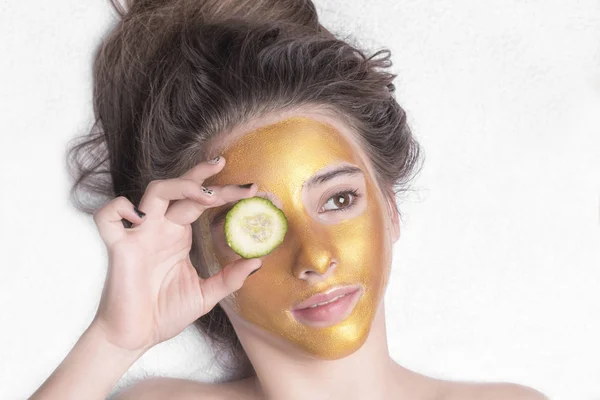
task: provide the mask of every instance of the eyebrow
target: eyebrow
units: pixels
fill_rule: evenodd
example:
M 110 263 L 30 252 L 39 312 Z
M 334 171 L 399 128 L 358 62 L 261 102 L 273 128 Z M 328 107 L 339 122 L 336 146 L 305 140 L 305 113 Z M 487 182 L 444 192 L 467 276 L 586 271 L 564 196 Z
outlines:
M 322 184 L 335 178 L 344 175 L 351 175 L 364 174 L 360 168 L 353 166 L 344 166 L 335 169 L 312 177 L 304 183 L 303 188 L 310 189 L 316 186 L 322 185 Z
M 351 176 L 365 173 L 360 168 L 353 166 L 343 166 L 321 174 L 315 175 L 309 179 L 303 184 L 303 188 L 310 189 L 323 184 L 331 180 L 340 176 Z M 226 206 L 214 215 L 210 222 L 211 226 L 216 226 L 225 220 L 227 214 L 235 204 L 235 203 Z M 267 194 L 265 195 L 256 197 L 270 198 Z

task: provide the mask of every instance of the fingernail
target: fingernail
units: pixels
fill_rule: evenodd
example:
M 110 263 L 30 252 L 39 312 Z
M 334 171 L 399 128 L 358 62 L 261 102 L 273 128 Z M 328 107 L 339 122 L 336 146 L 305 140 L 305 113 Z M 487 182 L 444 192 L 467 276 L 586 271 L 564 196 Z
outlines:
M 253 184 L 254 183 L 250 183 L 242 185 L 237 185 L 241 188 L 247 189 L 251 187 Z
M 141 218 L 143 218 L 146 214 L 138 209 L 138 207 L 134 205 L 134 212 Z
M 207 187 L 202 186 L 202 190 L 206 195 L 211 196 L 215 194 L 214 190 L 210 189 L 205 188 Z
M 219 156 L 216 157 L 208 161 L 207 163 L 212 164 L 218 164 L 219 162 L 221 157 Z

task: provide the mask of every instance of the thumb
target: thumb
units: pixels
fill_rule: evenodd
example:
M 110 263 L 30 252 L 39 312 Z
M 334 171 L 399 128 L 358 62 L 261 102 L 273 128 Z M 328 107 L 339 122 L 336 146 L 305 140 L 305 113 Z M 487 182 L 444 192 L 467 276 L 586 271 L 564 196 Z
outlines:
M 248 276 L 254 271 L 258 269 L 262 266 L 262 260 L 257 257 L 252 259 L 241 259 L 227 265 L 220 271 L 216 274 L 205 280 L 200 283 L 202 294 L 200 300 L 202 303 L 202 315 L 207 313 L 222 299 L 235 291 L 240 289 Z

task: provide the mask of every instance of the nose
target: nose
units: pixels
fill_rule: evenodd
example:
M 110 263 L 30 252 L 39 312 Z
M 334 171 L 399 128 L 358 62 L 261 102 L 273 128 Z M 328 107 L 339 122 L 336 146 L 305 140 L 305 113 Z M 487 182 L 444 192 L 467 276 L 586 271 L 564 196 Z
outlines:
M 306 226 L 302 229 L 295 230 L 292 240 L 296 241 L 296 253 L 293 265 L 293 275 L 300 279 L 314 282 L 328 279 L 335 271 L 337 263 L 335 259 L 331 241 L 327 236 L 326 232 L 321 231 L 316 227 Z

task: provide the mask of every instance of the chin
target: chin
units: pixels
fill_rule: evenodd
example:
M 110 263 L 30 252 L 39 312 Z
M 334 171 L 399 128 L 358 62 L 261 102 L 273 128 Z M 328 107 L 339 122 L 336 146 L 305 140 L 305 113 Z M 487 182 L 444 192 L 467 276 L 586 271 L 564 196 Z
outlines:
M 367 337 L 363 337 L 354 338 L 352 341 L 345 341 L 338 338 L 333 338 L 328 342 L 320 343 L 316 346 L 310 346 L 302 350 L 308 353 L 314 358 L 325 360 L 338 360 L 349 356 L 355 353 L 363 346 L 366 341 Z
M 264 324 L 244 318 L 237 313 L 233 315 L 229 312 L 231 320 L 242 342 L 246 342 L 243 337 L 258 337 L 265 347 L 277 348 L 279 352 L 289 355 L 296 353 L 296 357 L 307 357 L 324 360 L 337 360 L 350 356 L 362 348 L 371 333 L 373 325 L 379 312 L 383 305 L 382 301 L 377 306 L 371 292 L 363 296 L 359 296 L 351 313 L 341 321 L 327 326 L 317 326 L 300 322 L 290 313 L 280 321 L 279 329 L 274 329 L 273 324 Z

